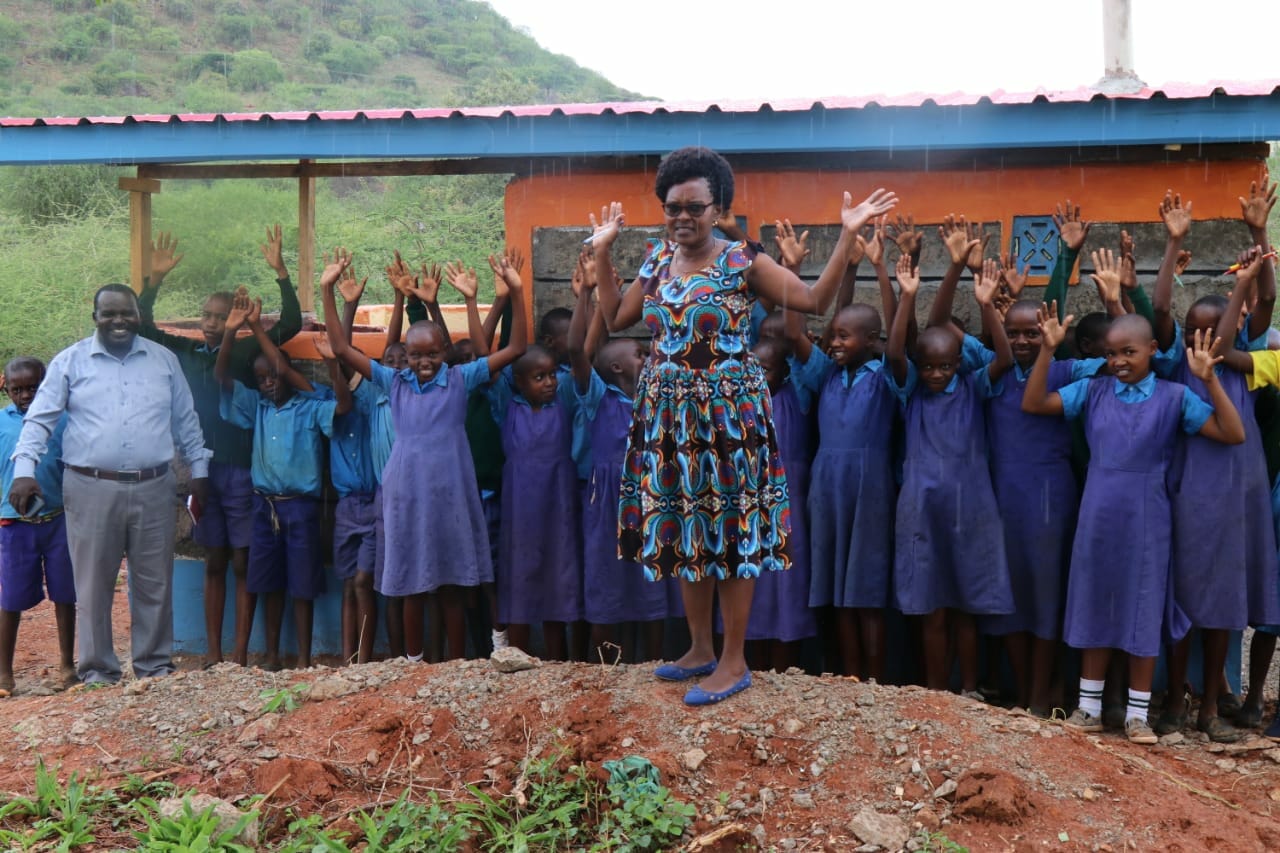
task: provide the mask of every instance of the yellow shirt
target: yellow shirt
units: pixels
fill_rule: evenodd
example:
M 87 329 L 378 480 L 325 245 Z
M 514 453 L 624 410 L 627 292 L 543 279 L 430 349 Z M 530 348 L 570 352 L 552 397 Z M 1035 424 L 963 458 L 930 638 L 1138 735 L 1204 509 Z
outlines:
M 1265 350 L 1249 352 L 1249 354 L 1253 360 L 1253 371 L 1248 378 L 1248 386 L 1251 391 L 1268 386 L 1280 386 L 1280 351 Z

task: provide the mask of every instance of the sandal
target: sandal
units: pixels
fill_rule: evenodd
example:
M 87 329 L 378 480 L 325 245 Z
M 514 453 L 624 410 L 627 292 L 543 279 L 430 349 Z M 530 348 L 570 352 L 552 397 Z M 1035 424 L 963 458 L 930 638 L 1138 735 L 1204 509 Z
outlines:
M 1215 716 L 1206 720 L 1198 720 L 1196 726 L 1197 730 L 1206 734 L 1212 742 L 1225 744 L 1238 742 L 1245 734 L 1232 726 L 1219 716 Z

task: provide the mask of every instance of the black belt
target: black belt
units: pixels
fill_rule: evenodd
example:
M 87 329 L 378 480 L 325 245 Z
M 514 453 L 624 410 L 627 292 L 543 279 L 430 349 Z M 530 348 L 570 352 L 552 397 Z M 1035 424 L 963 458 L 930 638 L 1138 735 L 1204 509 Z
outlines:
M 127 471 L 119 471 L 72 465 L 64 466 L 73 472 L 98 479 L 124 483 L 139 483 L 151 480 L 166 474 L 169 469 L 169 462 L 151 468 Z

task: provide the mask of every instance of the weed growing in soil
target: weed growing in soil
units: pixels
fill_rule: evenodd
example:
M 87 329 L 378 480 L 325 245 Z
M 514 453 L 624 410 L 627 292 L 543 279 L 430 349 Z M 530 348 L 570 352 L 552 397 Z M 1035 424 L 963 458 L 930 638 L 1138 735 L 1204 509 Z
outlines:
M 299 683 L 292 685 L 275 689 L 265 689 L 259 693 L 259 699 L 264 700 L 261 710 L 262 714 L 292 712 L 298 708 L 302 698 L 311 685 L 304 683 Z
M 171 817 L 160 815 L 158 803 L 149 798 L 143 798 L 133 802 L 134 813 L 146 824 L 146 829 L 135 833 L 139 850 L 148 852 L 198 850 L 210 853 L 252 853 L 253 848 L 237 843 L 233 840 L 258 816 L 256 812 L 245 813 L 232 827 L 219 831 L 219 818 L 213 806 L 199 812 L 195 811 L 189 799 L 184 799 L 182 813 Z
M 38 761 L 36 769 L 36 789 L 34 798 L 14 797 L 0 808 L 0 825 L 18 821 L 22 828 L 11 829 L 6 825 L 0 827 L 0 842 L 10 845 L 10 849 L 30 850 L 37 845 L 56 841 L 58 850 L 68 850 L 93 841 L 95 837 L 90 831 L 93 815 L 115 798 L 88 786 L 76 774 L 72 775 L 64 789 L 58 781 L 56 774 L 49 771 L 42 761 Z
M 918 837 L 921 843 L 917 850 L 921 853 L 969 853 L 969 848 L 962 845 L 950 839 L 943 833 L 924 830 Z

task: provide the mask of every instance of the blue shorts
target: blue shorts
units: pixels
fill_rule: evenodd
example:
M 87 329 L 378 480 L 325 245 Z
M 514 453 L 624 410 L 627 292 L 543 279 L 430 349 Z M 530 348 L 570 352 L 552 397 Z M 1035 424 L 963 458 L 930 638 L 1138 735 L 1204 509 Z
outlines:
M 252 539 L 254 496 L 250 469 L 212 461 L 209 466 L 208 499 L 202 510 L 200 520 L 192 532 L 193 540 L 207 548 L 227 548 L 239 549 L 249 547 Z
M 357 572 L 373 573 L 377 559 L 377 537 L 376 530 L 380 513 L 380 500 L 373 494 L 353 494 L 341 498 L 335 508 L 333 542 L 333 559 L 335 575 L 344 581 L 354 577 Z
M 323 560 L 320 545 L 320 505 L 317 499 L 308 496 L 268 497 L 254 494 L 253 534 L 250 546 L 246 588 L 251 593 L 257 594 L 287 591 L 292 598 L 300 600 L 313 600 L 324 592 Z
M 33 608 L 43 600 L 46 589 L 48 599 L 57 604 L 74 604 L 76 600 L 72 568 L 66 536 L 65 515 L 60 513 L 45 522 L 16 521 L 0 526 L 0 611 L 21 612 Z

